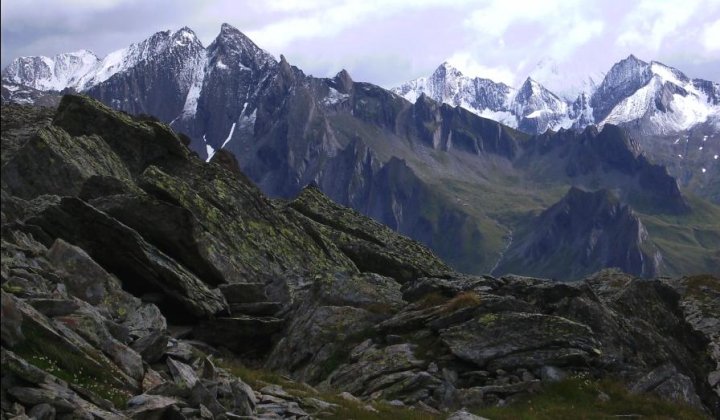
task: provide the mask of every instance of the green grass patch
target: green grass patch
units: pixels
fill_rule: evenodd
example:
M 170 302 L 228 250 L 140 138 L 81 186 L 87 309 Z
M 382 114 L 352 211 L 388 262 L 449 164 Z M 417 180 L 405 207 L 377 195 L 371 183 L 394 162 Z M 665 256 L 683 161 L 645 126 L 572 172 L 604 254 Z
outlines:
M 289 394 L 297 398 L 313 397 L 337 405 L 332 413 L 318 414 L 318 418 L 343 420 L 352 419 L 361 420 L 368 419 L 380 419 L 403 420 L 407 419 L 428 420 L 440 419 L 442 417 L 405 407 L 395 407 L 383 402 L 360 403 L 347 400 L 332 392 L 321 392 L 303 383 L 294 381 L 280 374 L 261 369 L 255 369 L 247 367 L 240 361 L 232 359 L 219 359 L 215 362 L 219 366 L 226 369 L 257 390 L 269 384 L 275 384 L 280 386 Z M 372 407 L 375 411 L 370 410 L 366 406 Z
M 134 394 L 129 390 L 124 389 L 114 383 L 113 372 L 97 364 L 92 364 L 82 357 L 52 342 L 42 328 L 26 321 L 21 328 L 25 339 L 22 343 L 10 349 L 34 366 L 63 380 L 83 388 L 113 403 L 115 407 L 122 409 L 126 407 L 127 401 Z
M 684 404 L 650 395 L 633 395 L 620 383 L 608 379 L 597 382 L 578 378 L 573 378 L 561 382 L 546 385 L 540 393 L 517 400 L 505 407 L 495 407 L 472 410 L 476 414 L 496 420 L 560 420 L 621 418 L 617 416 L 628 416 L 646 419 L 707 419 L 703 414 Z M 603 393 L 610 398 L 605 400 L 598 397 Z
M 699 420 L 708 418 L 693 408 L 681 403 L 646 394 L 638 395 L 630 393 L 621 383 L 609 379 L 598 381 L 593 381 L 582 378 L 572 378 L 561 382 L 545 385 L 539 393 L 517 399 L 504 407 L 475 408 L 469 411 L 493 420 L 560 420 L 621 418 L 620 416 L 657 420 L 666 419 L 676 419 Z M 346 400 L 333 392 L 318 391 L 311 387 L 302 383 L 293 381 L 279 374 L 259 369 L 252 369 L 235 360 L 218 360 L 217 364 L 239 377 L 255 389 L 271 384 L 281 385 L 289 394 L 299 398 L 312 397 L 337 405 L 332 412 L 320 413 L 316 417 L 328 419 L 383 419 L 402 420 L 407 419 L 427 420 L 446 418 L 450 412 L 437 415 L 408 407 L 395 407 L 383 402 L 357 402 Z M 602 392 L 610 398 L 606 400 L 599 398 Z M 369 410 L 368 406 L 377 411 Z

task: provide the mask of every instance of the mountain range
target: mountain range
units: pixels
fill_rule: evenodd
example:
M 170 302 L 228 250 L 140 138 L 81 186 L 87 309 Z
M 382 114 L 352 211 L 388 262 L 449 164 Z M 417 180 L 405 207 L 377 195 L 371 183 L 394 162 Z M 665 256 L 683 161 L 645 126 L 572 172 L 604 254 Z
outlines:
M 188 139 L 153 117 L 123 113 L 84 95 L 65 94 L 57 107 L 4 104 L 1 111 L 0 302 L 0 417 L 4 419 L 338 419 L 365 418 L 479 420 L 486 418 L 605 418 L 622 415 L 702 420 L 720 416 L 720 281 L 713 274 L 645 279 L 606 269 L 570 284 L 523 276 L 467 275 L 454 271 L 426 247 L 330 199 L 315 185 L 307 185 L 292 200 L 267 198 L 243 172 L 232 153 L 219 149 L 208 163 L 188 148 Z M 537 216 L 538 228 L 521 247 L 509 246 L 508 257 L 532 259 L 547 246 L 553 259 L 566 248 L 573 260 L 596 265 L 600 257 L 648 263 L 652 249 L 626 248 L 646 231 L 635 213 L 608 190 L 589 192 L 571 187 L 564 198 Z M 629 141 L 617 127 L 585 132 L 571 159 L 599 152 L 607 141 L 617 153 Z M 426 188 L 402 161 L 393 158 L 383 166 L 392 188 Z M 470 123 L 501 127 L 464 111 L 428 101 L 423 106 L 442 107 L 443 118 L 458 119 L 453 128 L 471 130 Z M 630 154 L 620 154 L 606 166 L 634 164 L 640 183 L 646 171 L 660 171 Z M 543 137 L 537 152 L 551 154 L 573 138 Z M 517 153 L 515 146 L 487 141 L 482 145 L 497 154 Z M 670 213 L 687 213 L 684 201 L 675 197 Z M 597 246 L 588 248 L 582 237 L 591 238 Z M 582 268 L 565 259 L 568 270 Z M 557 258 L 551 268 L 563 268 Z M 426 108 L 414 111 L 434 115 Z
M 646 63 L 631 56 L 613 66 L 600 84 L 572 99 L 562 98 L 529 78 L 517 89 L 485 79 L 469 78 L 445 63 L 429 78 L 414 81 L 390 91 L 369 83 L 355 82 L 344 69 L 332 78 L 315 78 L 266 52 L 233 26 L 224 23 L 217 38 L 205 48 L 190 28 L 162 32 L 101 59 L 86 51 L 55 56 L 18 58 L 3 71 L 3 101 L 51 103 L 58 91 L 79 91 L 127 113 L 154 116 L 187 136 L 191 149 L 208 161 L 222 149 L 236 155 L 240 168 L 270 197 L 293 198 L 308 184 L 315 184 L 334 201 L 351 207 L 430 247 L 454 268 L 469 273 L 520 273 L 573 280 L 607 266 L 644 276 L 720 271 L 720 178 L 718 120 L 719 87 L 715 82 L 688 79 L 680 72 L 656 62 Z
M 577 92 L 569 92 L 563 95 L 552 92 L 530 76 L 517 88 L 483 78 L 466 76 L 447 62 L 443 63 L 428 77 L 418 78 L 391 90 L 413 102 L 423 93 L 437 101 L 465 108 L 478 115 L 493 119 L 531 134 L 541 134 L 549 129 L 555 131 L 562 129 L 583 128 L 592 124 L 601 127 L 606 124 L 624 125 L 639 127 L 643 134 L 672 134 L 691 129 L 701 124 L 710 124 L 717 130 L 720 125 L 720 83 L 699 79 L 691 79 L 678 70 L 655 61 L 648 63 L 631 55 L 612 66 L 599 83 L 590 77 Z

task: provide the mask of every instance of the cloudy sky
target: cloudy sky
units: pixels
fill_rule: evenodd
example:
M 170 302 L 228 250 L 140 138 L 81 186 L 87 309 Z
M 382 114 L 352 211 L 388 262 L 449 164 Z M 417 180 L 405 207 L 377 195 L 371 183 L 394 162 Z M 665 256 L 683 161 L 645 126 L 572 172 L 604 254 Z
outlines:
M 331 76 L 345 67 L 355 80 L 372 82 L 387 87 L 430 73 L 442 62 L 448 60 L 466 73 L 518 85 L 530 74 L 550 85 L 572 84 L 589 74 L 599 76 L 614 63 L 632 53 L 643 60 L 656 60 L 678 68 L 690 76 L 720 81 L 720 0 L 359 0 L 279 0 L 275 1 L 235 0 L 196 1 L 192 0 L 65 0 L 61 1 L 21 0 L 3 0 L 1 4 L 2 68 L 19 55 L 50 55 L 86 48 L 100 56 L 142 40 L 157 31 L 190 26 L 207 47 L 219 31 L 221 23 L 228 22 L 250 36 L 257 44 L 277 57 L 283 53 L 289 62 L 316 76 Z

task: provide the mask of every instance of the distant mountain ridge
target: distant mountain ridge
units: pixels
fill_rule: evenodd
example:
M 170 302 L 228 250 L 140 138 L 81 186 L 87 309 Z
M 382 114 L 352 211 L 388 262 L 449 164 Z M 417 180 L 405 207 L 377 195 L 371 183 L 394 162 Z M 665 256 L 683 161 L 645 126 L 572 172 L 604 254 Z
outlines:
M 666 135 L 690 129 L 699 124 L 708 122 L 720 128 L 720 83 L 701 79 L 691 79 L 678 70 L 655 61 L 646 62 L 631 55 L 612 66 L 599 84 L 592 76 L 582 86 L 558 94 L 548 89 L 532 75 L 516 88 L 484 78 L 467 76 L 445 61 L 428 77 L 422 77 L 403 84 L 390 90 L 413 102 L 423 94 L 437 101 L 463 107 L 474 113 L 531 134 L 540 134 L 549 129 L 581 129 L 590 124 L 603 125 L 607 123 L 638 126 L 648 135 Z M 206 50 L 191 29 L 186 27 L 173 31 L 162 31 L 141 42 L 113 52 L 101 59 L 88 50 L 59 54 L 53 57 L 35 56 L 16 58 L 2 73 L 3 86 L 17 85 L 43 91 L 61 91 L 65 89 L 87 91 L 120 73 L 133 69 L 145 61 L 158 61 L 158 56 L 169 55 L 174 57 L 169 64 L 179 67 L 180 93 L 185 95 L 185 115 L 196 106 L 196 97 L 206 74 L 212 69 L 227 66 L 223 61 L 209 58 L 225 54 L 222 38 L 243 36 L 239 50 L 246 50 L 245 58 L 261 56 L 260 62 L 251 63 L 247 70 L 257 70 L 259 65 L 275 65 L 277 60 L 229 25 L 224 25 L 220 36 Z M 555 68 L 549 77 L 543 66 L 551 66 L 542 61 L 533 73 L 539 77 L 563 78 Z
M 392 89 L 396 93 L 411 101 L 424 94 L 438 101 L 465 108 L 481 116 L 493 119 L 531 134 L 540 134 L 549 129 L 555 131 L 574 128 L 581 129 L 591 124 L 639 125 L 645 134 L 670 134 L 690 129 L 700 124 L 710 121 L 717 125 L 720 120 L 720 83 L 699 79 L 690 79 L 678 70 L 654 61 L 647 63 L 631 55 L 613 66 L 597 86 L 591 77 L 575 97 L 563 97 L 548 90 L 539 82 L 529 76 L 518 89 L 491 80 L 466 76 L 447 62 L 440 65 L 429 78 L 419 78 Z M 479 85 L 492 87 L 493 95 L 488 95 L 474 87 Z
M 649 234 L 617 246 L 627 250 L 653 248 L 665 237 L 681 238 L 682 247 L 661 244 L 656 247 L 659 256 L 652 271 L 658 274 L 716 270 L 714 237 L 720 238 L 720 227 L 709 223 L 720 211 L 715 205 L 684 196 L 673 176 L 645 156 L 636 139 L 614 125 L 531 135 L 432 98 L 429 93 L 419 92 L 413 102 L 378 86 L 354 81 L 344 69 L 332 78 L 316 78 L 291 65 L 282 55 L 278 61 L 231 25 L 223 24 L 217 37 L 206 49 L 189 28 L 163 32 L 99 61 L 93 73 L 76 78 L 87 82 L 84 93 L 127 113 L 153 115 L 191 138 L 190 147 L 204 160 L 213 160 L 220 149 L 234 153 L 243 172 L 269 196 L 291 198 L 309 184 L 317 185 L 327 196 L 427 245 L 454 268 L 469 273 L 487 273 L 497 266 L 514 273 L 538 266 L 529 258 L 506 264 L 504 250 L 517 246 L 527 224 L 560 200 L 573 187 L 589 191 L 607 189 L 633 210 Z M 460 73 L 445 65 L 443 77 L 415 85 L 442 89 L 458 98 L 474 98 L 477 108 L 486 102 L 497 115 L 523 114 L 522 127 L 529 132 L 545 124 L 593 118 L 590 95 L 570 104 L 530 78 L 517 90 L 488 80 L 465 81 Z M 32 102 L 42 91 L 18 84 L 7 69 L 3 74 L 3 99 L 8 91 Z M 589 273 L 592 268 L 617 264 L 599 252 L 597 263 L 567 271 L 573 279 Z M 620 269 L 638 275 L 651 274 L 637 259 L 628 259 Z M 598 229 L 612 231 L 616 219 L 599 217 Z M 585 240 L 583 230 L 566 231 L 569 242 Z M 555 273 L 539 270 L 533 274 L 550 277 Z M 687 234 L 690 219 L 699 228 Z M 710 240 L 695 240 L 694 231 Z M 458 83 L 445 86 L 450 77 Z

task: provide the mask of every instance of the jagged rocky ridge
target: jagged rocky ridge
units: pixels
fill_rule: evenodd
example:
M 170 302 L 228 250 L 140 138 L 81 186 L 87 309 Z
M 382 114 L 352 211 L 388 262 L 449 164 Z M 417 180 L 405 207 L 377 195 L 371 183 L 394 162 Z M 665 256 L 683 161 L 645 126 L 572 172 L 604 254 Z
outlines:
M 311 388 L 301 398 L 271 385 L 257 390 L 219 365 L 231 357 L 254 362 L 325 390 L 346 391 L 366 401 L 390 400 L 428 412 L 494 404 L 537 390 L 542 384 L 573 374 L 617 378 L 637 392 L 650 392 L 689 403 L 709 416 L 720 414 L 720 360 L 717 330 L 720 279 L 708 275 L 671 280 L 643 280 L 608 271 L 574 284 L 555 283 L 531 278 L 474 276 L 456 274 L 420 245 L 355 212 L 335 204 L 312 185 L 291 201 L 268 200 L 240 171 L 231 153 L 218 152 L 209 164 L 196 157 L 170 128 L 153 120 L 132 118 L 84 97 L 66 95 L 54 115 L 46 109 L 11 106 L 2 108 L 2 417 L 9 418 L 26 413 L 33 417 L 172 418 L 303 417 L 331 412 L 338 408 L 313 396 Z
M 98 75 L 82 79 L 98 81 L 85 92 L 114 107 L 135 114 L 153 114 L 191 138 L 190 147 L 206 159 L 222 148 L 236 154 L 241 168 L 269 196 L 291 198 L 312 181 L 334 201 L 353 208 L 425 244 L 456 269 L 470 273 L 486 273 L 498 267 L 510 267 L 502 261 L 509 239 L 527 220 L 556 203 L 572 185 L 586 190 L 612 189 L 622 201 L 645 215 L 670 214 L 691 216 L 692 210 L 675 183 L 662 167 L 651 164 L 635 142 L 609 123 L 600 131 L 548 133 L 536 138 L 420 95 L 414 104 L 372 84 L 355 82 L 345 70 L 329 80 L 308 76 L 281 57 L 279 63 L 231 25 L 224 24 L 216 40 L 205 50 L 190 29 L 161 32 L 147 40 L 100 61 Z M 718 270 L 717 244 L 674 232 L 686 248 L 659 247 L 663 260 L 656 269 L 661 275 Z M 529 79 L 518 95 L 527 99 L 520 107 L 555 96 Z M 470 87 L 488 98 L 499 99 L 505 88 L 480 80 Z M 657 237 L 653 225 L 648 225 L 649 235 L 627 247 L 652 247 Z M 633 274 L 643 274 L 643 267 L 629 261 L 618 268 Z M 704 220 L 699 228 L 720 238 L 720 227 Z M 524 260 L 528 265 L 511 267 L 513 271 L 523 271 L 537 262 Z M 702 184 L 703 193 L 713 197 L 713 185 Z M 588 268 L 574 271 L 577 279 L 592 272 Z M 550 272 L 538 271 L 533 275 L 552 276 Z M 681 222 L 673 230 L 684 229 Z M 610 261 L 598 261 L 602 267 Z
M 573 187 L 562 200 L 550 207 L 531 222 L 536 228 L 515 235 L 514 242 L 509 247 L 496 271 L 500 272 L 513 271 L 519 274 L 527 274 L 533 272 L 543 272 L 554 278 L 572 278 L 578 276 L 573 272 L 598 271 L 606 266 L 619 267 L 639 267 L 639 275 L 646 277 L 656 277 L 660 262 L 661 254 L 645 240 L 648 234 L 639 217 L 608 190 L 588 192 Z M 526 272 L 518 271 L 516 267 L 528 267 Z M 532 267 L 540 263 L 543 267 Z M 516 260 L 527 260 L 520 263 Z

